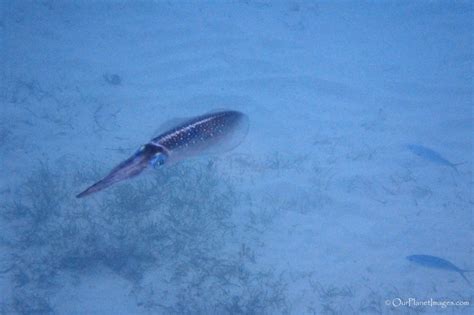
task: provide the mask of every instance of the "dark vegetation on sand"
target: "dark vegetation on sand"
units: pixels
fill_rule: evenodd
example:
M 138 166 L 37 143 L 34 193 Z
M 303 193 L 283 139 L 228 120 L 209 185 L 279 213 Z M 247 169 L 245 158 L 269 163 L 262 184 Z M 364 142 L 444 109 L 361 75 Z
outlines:
M 12 295 L 1 302 L 2 313 L 35 314 L 55 313 L 52 297 L 72 278 L 79 284 L 82 276 L 106 271 L 131 282 L 138 307 L 154 312 L 165 312 L 169 314 L 226 313 L 262 314 L 285 309 L 285 283 L 270 270 L 253 270 L 255 259 L 252 250 L 244 245 L 237 246 L 237 250 L 224 252 L 225 242 L 236 231 L 231 219 L 233 210 L 244 199 L 235 190 L 230 180 L 217 175 L 214 163 L 188 163 L 163 170 L 140 180 L 118 186 L 97 198 L 90 198 L 85 202 L 74 198 L 75 189 L 96 176 L 91 173 L 64 174 L 42 163 L 16 193 L 16 198 L 1 207 L 1 216 L 8 230 L 3 233 L 1 241 L 10 253 L 10 260 L 3 263 L 4 276 L 12 277 Z M 158 270 L 163 283 L 147 282 L 146 275 L 152 275 Z M 160 290 L 172 290 L 176 294 L 162 302 Z

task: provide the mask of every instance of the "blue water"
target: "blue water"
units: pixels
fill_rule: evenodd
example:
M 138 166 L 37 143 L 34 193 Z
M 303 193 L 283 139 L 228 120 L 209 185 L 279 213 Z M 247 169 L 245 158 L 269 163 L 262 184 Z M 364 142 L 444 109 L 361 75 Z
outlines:
M 0 314 L 410 314 L 472 314 L 474 290 L 457 272 L 413 263 L 404 257 L 426 254 L 447 261 L 462 270 L 474 270 L 473 187 L 473 9 L 470 1 L 440 2 L 189 1 L 2 1 L 0 5 L 0 56 L 1 64 L 0 107 Z M 146 172 L 82 199 L 74 198 L 162 131 L 169 122 L 228 108 L 248 115 L 250 127 L 244 140 L 233 151 L 190 158 Z M 474 274 L 466 272 L 465 277 L 474 283 Z

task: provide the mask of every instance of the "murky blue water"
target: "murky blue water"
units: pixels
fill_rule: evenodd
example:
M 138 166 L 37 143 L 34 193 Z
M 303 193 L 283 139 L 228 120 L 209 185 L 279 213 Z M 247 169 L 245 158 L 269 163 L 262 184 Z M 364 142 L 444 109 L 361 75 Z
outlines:
M 474 270 L 473 195 L 473 10 L 471 2 L 417 2 L 209 1 L 66 1 L 5 1 L 1 1 L 0 30 L 1 81 L 0 92 L 0 215 L 0 309 L 2 314 L 347 314 L 472 313 L 474 275 L 466 270 Z M 249 129 L 240 145 L 205 156 L 194 154 L 171 165 L 147 168 L 143 173 L 79 200 L 76 195 L 105 176 L 110 170 L 177 121 L 224 109 L 236 110 L 249 116 Z M 411 260 L 405 257 L 429 257 L 429 262 Z

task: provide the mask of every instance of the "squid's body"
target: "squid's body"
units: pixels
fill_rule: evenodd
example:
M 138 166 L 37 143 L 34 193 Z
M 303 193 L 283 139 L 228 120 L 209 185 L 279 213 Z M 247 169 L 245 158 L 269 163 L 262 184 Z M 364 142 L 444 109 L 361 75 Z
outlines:
M 80 198 L 104 189 L 115 183 L 138 175 L 146 168 L 151 165 L 155 167 L 167 164 L 171 164 L 183 159 L 204 154 L 213 154 L 228 151 L 234 148 L 242 142 L 246 135 L 248 130 L 248 117 L 241 112 L 229 110 L 213 112 L 189 119 L 177 124 L 153 139 L 149 142 L 141 147 L 135 154 L 115 167 L 108 175 L 76 196 Z

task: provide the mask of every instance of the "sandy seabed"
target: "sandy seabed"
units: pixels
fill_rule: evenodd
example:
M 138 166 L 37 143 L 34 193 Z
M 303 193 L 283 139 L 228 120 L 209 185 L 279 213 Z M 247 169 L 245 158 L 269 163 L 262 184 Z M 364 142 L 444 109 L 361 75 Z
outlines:
M 470 314 L 473 306 L 402 305 L 408 300 L 473 301 L 473 289 L 458 273 L 415 265 L 404 258 L 415 253 L 439 256 L 464 269 L 473 269 L 473 169 L 472 6 L 467 2 L 396 3 L 232 1 L 58 2 L 1 1 L 1 60 L 0 123 L 2 230 L 0 290 L 2 313 L 113 314 L 338 314 L 383 313 Z M 162 124 L 173 118 L 191 116 L 226 107 L 244 112 L 250 117 L 250 130 L 244 142 L 230 153 L 183 162 L 163 170 L 156 170 L 85 200 L 73 197 L 154 136 Z M 417 156 L 406 145 L 428 147 L 451 163 L 461 163 L 455 170 L 429 155 Z

